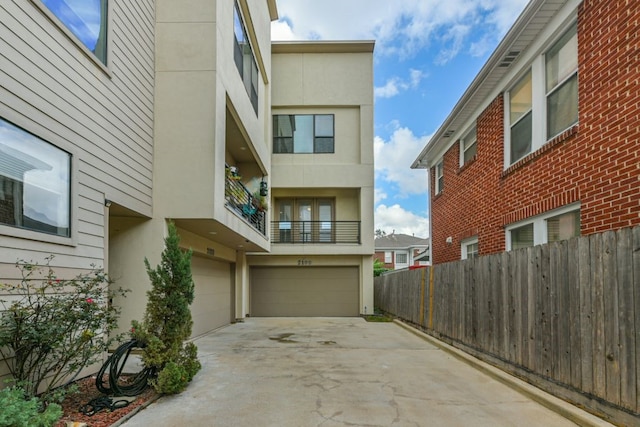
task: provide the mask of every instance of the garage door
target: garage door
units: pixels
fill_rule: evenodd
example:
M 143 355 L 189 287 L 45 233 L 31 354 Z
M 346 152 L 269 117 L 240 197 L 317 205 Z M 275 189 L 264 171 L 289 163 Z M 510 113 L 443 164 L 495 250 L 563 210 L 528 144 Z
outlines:
M 257 317 L 272 317 L 311 316 L 316 317 L 325 316 L 334 317 L 359 315 L 359 276 L 357 267 L 253 267 L 251 271 L 251 315 Z
M 193 322 L 192 336 L 197 336 L 230 323 L 232 316 L 232 300 L 230 264 L 195 256 L 192 256 L 192 275 L 195 285 L 195 297 L 191 307 Z

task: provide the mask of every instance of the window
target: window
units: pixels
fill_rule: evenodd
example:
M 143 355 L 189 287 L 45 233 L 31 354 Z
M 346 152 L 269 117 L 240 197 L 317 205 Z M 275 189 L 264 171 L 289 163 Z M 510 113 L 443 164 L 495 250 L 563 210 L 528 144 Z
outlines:
M 250 44 L 247 36 L 247 32 L 241 16 L 237 2 L 236 1 L 234 9 L 234 38 L 235 42 L 234 49 L 234 60 L 235 62 L 256 115 L 258 112 L 258 81 L 259 81 L 257 64 Z
M 580 235 L 580 207 L 577 203 L 529 219 L 512 226 L 507 227 L 507 250 L 516 249 L 572 238 Z
M 407 264 L 407 254 L 405 253 L 396 253 L 396 264 Z
M 577 34 L 575 22 L 545 53 L 535 58 L 526 73 L 505 95 L 506 114 L 505 143 L 505 165 L 510 165 L 543 146 L 547 142 L 578 122 L 578 81 Z
M 104 64 L 106 64 L 107 58 L 107 20 L 108 0 L 40 0 L 43 5 L 52 12 L 59 21 L 85 46 Z
M 319 114 L 317 115 L 273 115 L 273 132 L 274 136 L 273 145 L 273 153 L 334 153 L 334 115 L 330 114 Z
M 460 142 L 461 146 L 460 153 L 461 151 L 461 166 L 471 160 L 476 156 L 477 152 L 477 132 L 475 124 L 470 131 L 462 138 Z
M 513 88 L 509 93 L 510 128 L 511 158 L 512 163 L 523 157 L 531 151 L 532 143 L 532 79 L 531 72 L 528 72 Z
M 435 186 L 435 193 L 438 194 L 442 192 L 444 184 L 444 179 L 443 174 L 444 176 L 443 160 L 442 160 L 436 165 L 435 172 L 436 179 Z
M 334 207 L 335 203 L 333 199 L 325 199 L 303 198 L 298 199 L 290 198 L 284 198 L 282 199 L 276 199 L 275 204 L 278 210 L 278 220 L 277 227 L 279 230 L 278 243 L 330 243 L 334 242 L 335 237 L 334 222 Z
M 71 155 L 4 120 L 0 118 L 0 224 L 66 237 L 70 237 L 70 177 Z
M 511 249 L 517 249 L 529 247 L 534 245 L 534 224 L 530 223 L 513 229 L 510 231 L 511 239 Z
M 476 236 L 475 238 L 469 239 L 462 242 L 461 247 L 461 251 L 462 259 L 476 258 L 479 254 L 478 238 Z
M 387 265 L 388 264 L 392 263 L 392 252 L 390 251 L 385 251 L 385 257 L 384 261 Z
M 578 122 L 578 85 L 577 72 L 578 68 L 577 51 L 577 39 L 576 24 L 566 33 L 561 38 L 545 55 L 547 106 L 547 139 L 551 138 Z
M 552 242 L 562 240 L 566 240 L 580 235 L 580 211 L 573 211 L 553 217 L 546 220 L 547 230 L 547 242 Z

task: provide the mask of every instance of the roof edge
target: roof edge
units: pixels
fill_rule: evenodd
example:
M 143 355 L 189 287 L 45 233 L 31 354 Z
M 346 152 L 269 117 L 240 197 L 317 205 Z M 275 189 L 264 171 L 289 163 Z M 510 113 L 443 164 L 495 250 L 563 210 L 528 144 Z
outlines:
M 373 53 L 375 45 L 375 40 L 338 40 L 334 41 L 272 41 L 272 53 L 280 54 L 293 53 Z

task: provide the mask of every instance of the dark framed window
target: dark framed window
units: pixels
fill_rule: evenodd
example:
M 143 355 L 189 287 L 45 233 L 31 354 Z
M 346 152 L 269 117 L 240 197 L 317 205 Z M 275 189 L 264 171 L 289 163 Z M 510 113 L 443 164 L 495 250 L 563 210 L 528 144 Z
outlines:
M 474 158 L 477 153 L 477 132 L 475 124 L 469 132 L 465 135 L 461 141 L 461 146 L 462 158 L 461 165 L 463 165 Z
M 335 143 L 334 114 L 318 114 L 314 115 L 309 114 L 305 115 L 273 115 L 273 153 L 335 153 Z
M 237 2 L 235 2 L 234 9 L 234 61 L 242 79 L 253 108 L 256 114 L 258 113 L 258 84 L 259 78 L 258 73 L 258 69 L 251 45 L 247 36 L 247 32 Z
M 0 118 L 0 224 L 66 237 L 70 236 L 71 155 L 47 142 Z
M 35 0 L 41 2 L 65 27 L 105 65 L 107 62 L 107 28 L 108 0 Z

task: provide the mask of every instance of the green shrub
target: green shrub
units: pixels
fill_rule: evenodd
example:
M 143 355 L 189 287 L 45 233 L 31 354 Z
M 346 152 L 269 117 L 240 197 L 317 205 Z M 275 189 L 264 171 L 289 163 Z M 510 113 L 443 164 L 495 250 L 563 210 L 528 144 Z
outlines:
M 142 322 L 132 321 L 131 336 L 144 343 L 142 358 L 145 367 L 152 368 L 158 373 L 158 378 L 151 382 L 157 391 L 164 394 L 173 394 L 182 391 L 202 366 L 197 358 L 197 348 L 193 343 L 184 344 L 190 337 L 193 324 L 190 307 L 194 297 L 194 284 L 191 271 L 191 251 L 182 251 L 179 246 L 179 238 L 175 224 L 168 222 L 168 235 L 165 239 L 165 248 L 161 257 L 161 264 L 152 270 L 149 260 L 145 259 L 145 266 L 151 282 L 151 289 L 147 293 L 148 301 Z
M 27 398 L 25 390 L 19 387 L 12 386 L 0 390 L 0 427 L 45 427 L 52 426 L 62 417 L 63 412 L 59 404 L 51 403 L 43 410 L 43 403 L 36 397 Z
M 187 377 L 187 373 L 185 367 L 178 364 L 172 361 L 166 363 L 163 369 L 158 374 L 157 378 L 152 383 L 152 384 L 157 392 L 163 394 L 176 394 L 182 392 L 186 387 L 189 381 Z
M 94 267 L 91 271 L 69 279 L 58 278 L 50 264 L 54 256 L 49 256 L 43 266 L 22 260 L 15 263 L 21 274 L 20 284 L 0 284 L 0 290 L 12 296 L 12 301 L 0 300 L 0 356 L 7 361 L 10 372 L 17 383 L 24 386 L 27 394 L 34 397 L 42 386 L 45 394 L 71 380 L 85 367 L 101 360 L 104 353 L 112 343 L 119 340 L 121 336 L 108 336 L 117 325 L 119 311 L 108 303 L 113 294 L 109 290 L 109 279 L 103 271 Z M 124 291 L 118 290 L 119 294 L 124 295 Z

